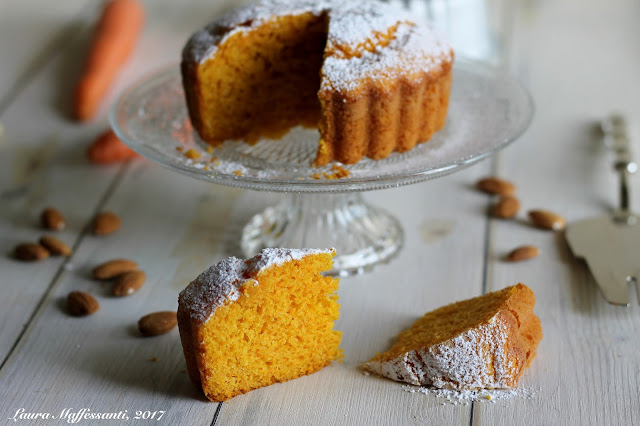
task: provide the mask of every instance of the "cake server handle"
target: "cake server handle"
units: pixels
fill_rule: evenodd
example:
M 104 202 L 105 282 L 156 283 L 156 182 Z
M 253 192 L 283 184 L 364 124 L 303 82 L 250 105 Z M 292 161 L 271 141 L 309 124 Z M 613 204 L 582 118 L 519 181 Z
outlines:
M 627 125 L 626 119 L 622 114 L 616 113 L 604 119 L 601 123 L 601 128 L 604 134 L 604 140 L 605 146 L 614 150 L 616 156 L 614 164 L 614 169 L 618 172 L 619 180 L 619 202 L 618 207 L 614 213 L 614 220 L 622 223 L 633 224 L 637 221 L 637 217 L 632 213 L 631 208 L 629 184 L 630 176 L 638 170 L 638 165 L 633 159 Z

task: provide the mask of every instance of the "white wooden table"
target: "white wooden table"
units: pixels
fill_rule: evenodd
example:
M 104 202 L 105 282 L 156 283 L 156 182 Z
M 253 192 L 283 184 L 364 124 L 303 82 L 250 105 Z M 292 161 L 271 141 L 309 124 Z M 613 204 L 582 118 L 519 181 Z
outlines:
M 65 409 L 98 413 L 127 411 L 130 424 L 316 424 L 320 425 L 397 424 L 568 424 L 623 425 L 640 424 L 640 313 L 636 297 L 629 308 L 613 307 L 604 302 L 584 264 L 573 259 L 562 235 L 527 227 L 525 211 L 537 207 L 552 209 L 572 221 L 608 212 L 616 204 L 616 182 L 610 159 L 592 130 L 594 122 L 613 110 L 625 111 L 631 120 L 640 122 L 640 8 L 637 1 L 488 1 L 488 13 L 471 15 L 475 22 L 488 24 L 490 47 L 474 51 L 462 36 L 458 52 L 483 55 L 518 76 L 532 92 L 537 111 L 530 129 L 516 143 L 491 160 L 445 178 L 406 187 L 367 193 L 365 199 L 399 216 L 407 236 L 400 257 L 366 275 L 342 279 L 340 290 L 344 360 L 313 375 L 261 389 L 220 404 L 207 402 L 187 379 L 178 331 L 148 339 L 137 336 L 136 320 L 151 311 L 176 309 L 178 291 L 209 265 L 237 252 L 237 239 L 245 220 L 279 198 L 274 194 L 239 190 L 196 181 L 142 160 L 123 165 L 99 167 L 86 163 L 85 147 L 106 125 L 107 105 L 90 125 L 80 125 L 69 119 L 70 97 L 100 5 L 90 0 L 68 0 L 55 2 L 2 0 L 0 4 L 0 121 L 5 129 L 0 139 L 0 423 L 15 424 L 64 424 L 63 420 L 10 420 L 18 410 L 56 415 Z M 537 357 L 520 382 L 522 387 L 537 390 L 532 399 L 517 398 L 455 406 L 435 396 L 406 392 L 396 382 L 363 375 L 357 366 L 388 346 L 390 339 L 425 311 L 517 283 L 524 282 L 534 290 L 544 333 Z M 146 1 L 148 20 L 134 56 L 119 77 L 112 97 L 138 76 L 177 59 L 187 36 L 229 7 L 212 0 L 186 3 L 163 1 Z M 58 235 L 75 249 L 72 257 L 27 264 L 10 258 L 15 244 L 39 239 L 38 214 L 47 205 L 57 206 L 66 215 L 69 227 Z M 148 274 L 148 282 L 138 294 L 122 300 L 109 297 L 108 289 L 89 278 L 93 266 L 114 257 L 133 257 Z M 519 221 L 496 221 L 486 214 L 489 198 L 471 188 L 479 177 L 495 173 L 516 182 L 523 207 Z M 71 290 L 89 291 L 100 300 L 101 310 L 88 318 L 72 318 L 64 312 L 64 299 Z M 88 234 L 87 227 L 96 212 L 105 209 L 119 213 L 124 227 L 114 235 L 103 239 Z M 536 244 L 543 255 L 526 263 L 505 263 L 503 254 L 521 244 Z M 435 16 L 447 30 L 465 36 L 453 13 Z M 165 411 L 161 420 L 134 420 L 135 411 Z M 640 181 L 633 180 L 633 199 L 640 199 Z M 101 424 L 87 419 L 80 424 Z

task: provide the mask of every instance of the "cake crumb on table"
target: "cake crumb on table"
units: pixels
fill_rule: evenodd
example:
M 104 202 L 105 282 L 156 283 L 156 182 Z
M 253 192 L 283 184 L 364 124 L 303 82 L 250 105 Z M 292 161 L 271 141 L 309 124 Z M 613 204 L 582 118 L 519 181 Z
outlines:
M 193 149 L 188 149 L 185 153 L 184 155 L 188 158 L 191 159 L 196 159 L 200 158 L 201 155 L 197 150 Z
M 329 172 L 315 173 L 312 175 L 313 179 L 318 180 L 323 179 L 321 178 L 332 180 L 334 179 L 347 178 L 350 176 L 350 171 L 343 167 L 337 164 L 333 164 L 331 168 L 331 173 Z

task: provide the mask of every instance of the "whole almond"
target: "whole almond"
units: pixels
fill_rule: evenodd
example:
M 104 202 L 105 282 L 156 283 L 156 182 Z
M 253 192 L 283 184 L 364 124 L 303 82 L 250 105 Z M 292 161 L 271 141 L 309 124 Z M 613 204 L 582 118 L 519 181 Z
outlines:
M 111 234 L 119 229 L 121 225 L 121 221 L 118 215 L 112 212 L 106 211 L 98 214 L 94 221 L 92 230 L 93 234 L 99 236 Z
M 127 272 L 119 276 L 114 284 L 112 291 L 113 295 L 118 297 L 127 296 L 132 294 L 138 291 L 144 284 L 146 280 L 146 275 L 144 271 L 139 270 L 135 271 Z
M 23 261 L 38 261 L 43 260 L 49 257 L 49 251 L 44 247 L 38 244 L 32 243 L 22 243 L 15 247 L 14 251 L 14 255 L 16 259 Z
M 530 245 L 526 245 L 513 249 L 507 256 L 508 261 L 520 261 L 530 259 L 536 257 L 540 254 L 540 250 L 536 246 Z
M 536 227 L 558 231 L 564 229 L 566 225 L 566 222 L 564 218 L 552 212 L 547 210 L 538 209 L 536 210 L 530 210 L 528 214 L 531 221 Z
M 99 303 L 91 294 L 80 291 L 71 291 L 67 297 L 67 307 L 70 314 L 74 316 L 83 316 L 90 315 L 99 310 Z
M 136 262 L 126 259 L 115 259 L 104 263 L 94 268 L 93 273 L 94 278 L 101 280 L 106 280 L 114 278 L 125 273 L 137 270 L 138 266 Z
M 162 311 L 149 314 L 141 318 L 138 322 L 138 327 L 143 336 L 147 337 L 154 336 L 166 333 L 172 330 L 177 324 L 177 317 L 176 312 L 170 311 Z
M 520 207 L 520 203 L 518 199 L 512 196 L 502 196 L 497 203 L 493 205 L 491 212 L 492 216 L 506 219 L 514 217 L 518 212 Z
M 515 194 L 516 190 L 515 185 L 510 182 L 500 178 L 496 177 L 488 177 L 479 180 L 476 184 L 476 188 L 486 193 L 492 194 L 496 194 L 504 196 L 510 196 Z
M 56 255 L 69 256 L 72 252 L 71 248 L 65 243 L 59 239 L 50 235 L 44 235 L 39 240 L 40 244 L 48 250 L 52 255 Z
M 41 222 L 43 227 L 50 230 L 60 230 L 64 229 L 66 225 L 66 221 L 63 215 L 55 207 L 49 207 L 45 208 L 41 214 Z

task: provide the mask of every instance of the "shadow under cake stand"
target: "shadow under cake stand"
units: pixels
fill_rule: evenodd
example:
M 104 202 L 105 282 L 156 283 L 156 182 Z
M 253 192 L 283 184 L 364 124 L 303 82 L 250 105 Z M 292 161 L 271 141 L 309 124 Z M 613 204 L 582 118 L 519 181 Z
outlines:
M 335 247 L 337 252 L 331 274 L 343 276 L 363 272 L 394 257 L 402 248 L 404 237 L 402 226 L 394 216 L 363 201 L 361 192 L 410 184 L 436 178 L 465 168 L 495 153 L 519 137 L 529 125 L 533 114 L 533 103 L 529 94 L 519 82 L 498 69 L 477 61 L 457 58 L 455 62 L 447 123 L 431 140 L 405 153 L 393 153 L 386 159 L 376 161 L 365 159 L 353 165 L 330 164 L 320 168 L 309 167 L 316 155 L 319 132 L 295 127 L 281 140 L 262 140 L 252 145 L 232 140 L 213 150 L 199 139 L 189 120 L 178 66 L 172 65 L 157 71 L 136 82 L 121 95 L 111 110 L 110 122 L 118 137 L 138 153 L 167 168 L 201 180 L 242 188 L 285 193 L 283 200 L 253 217 L 245 226 L 241 238 L 241 247 L 245 256 L 250 257 L 265 247 L 312 248 Z M 334 179 L 342 170 L 347 170 L 350 176 Z

